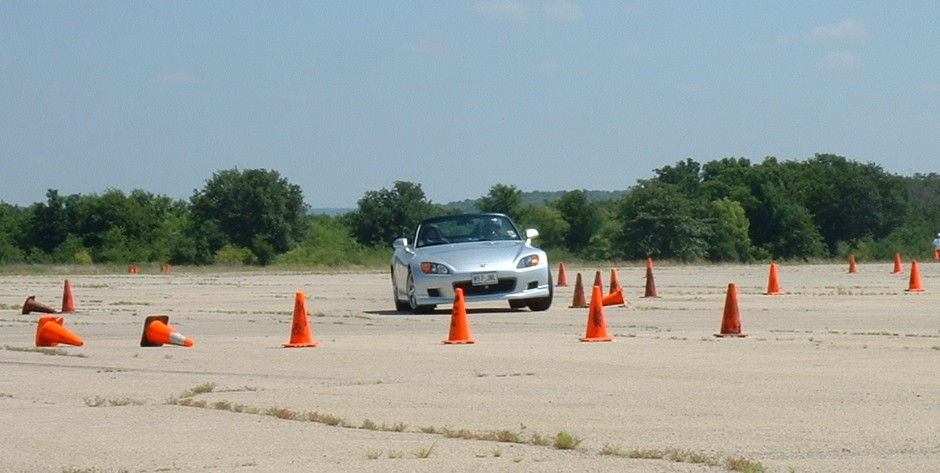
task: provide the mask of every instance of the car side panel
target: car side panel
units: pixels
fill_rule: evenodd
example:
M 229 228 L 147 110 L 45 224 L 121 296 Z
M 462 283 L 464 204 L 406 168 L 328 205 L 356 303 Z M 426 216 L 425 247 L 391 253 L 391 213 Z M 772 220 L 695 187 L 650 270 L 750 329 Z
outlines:
M 410 264 L 414 257 L 412 254 L 401 250 L 396 250 L 393 256 L 392 265 L 392 270 L 394 281 L 394 286 L 397 290 L 396 297 L 403 301 L 407 300 L 407 278 Z

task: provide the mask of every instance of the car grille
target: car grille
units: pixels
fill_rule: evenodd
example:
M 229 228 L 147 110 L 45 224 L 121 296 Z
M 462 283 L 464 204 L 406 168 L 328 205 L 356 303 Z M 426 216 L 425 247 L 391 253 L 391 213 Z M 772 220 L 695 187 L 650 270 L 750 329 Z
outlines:
M 473 286 L 470 281 L 465 281 L 455 282 L 453 285 L 454 289 L 462 288 L 465 296 L 478 295 L 484 295 L 506 293 L 512 292 L 515 288 L 516 284 L 516 278 L 502 278 L 496 285 L 480 286 Z

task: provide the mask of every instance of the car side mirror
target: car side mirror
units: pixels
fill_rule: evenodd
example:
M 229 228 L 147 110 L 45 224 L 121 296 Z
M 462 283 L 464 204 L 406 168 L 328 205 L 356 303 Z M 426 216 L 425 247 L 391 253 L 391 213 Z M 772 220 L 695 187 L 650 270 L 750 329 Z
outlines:
M 536 238 L 540 235 L 539 234 L 538 230 L 533 228 L 529 228 L 525 230 L 526 238 L 531 240 Z
M 392 246 L 396 249 L 406 249 L 408 246 L 408 242 L 407 238 L 402 237 L 395 240 L 393 242 Z

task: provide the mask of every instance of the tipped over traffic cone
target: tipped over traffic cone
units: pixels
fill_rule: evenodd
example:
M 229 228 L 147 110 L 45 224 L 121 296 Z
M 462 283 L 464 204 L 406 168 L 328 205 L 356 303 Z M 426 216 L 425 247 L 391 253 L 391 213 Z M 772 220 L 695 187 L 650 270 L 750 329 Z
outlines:
M 192 347 L 194 344 L 193 340 L 182 335 L 174 328 L 168 325 L 168 316 L 162 315 L 156 315 L 154 316 L 148 316 L 145 320 L 140 346 L 145 347 L 158 347 L 164 344 L 169 344 L 188 347 Z
M 67 278 L 64 283 L 63 297 L 61 313 L 72 313 L 76 311 L 71 287 L 70 282 Z
M 568 286 L 568 280 L 566 272 L 566 267 L 563 262 L 559 264 L 558 276 L 557 280 L 556 287 L 564 287 Z
M 895 255 L 894 264 L 893 271 L 892 269 L 892 274 L 903 274 L 903 269 L 901 257 L 900 253 L 896 253 Z
M 619 288 L 611 293 L 603 296 L 602 301 L 602 306 L 621 305 L 626 305 L 626 299 L 622 288 Z
M 594 285 L 593 289 L 587 324 L 586 336 L 579 340 L 583 342 L 604 342 L 615 341 L 608 332 L 604 310 L 602 302 L 602 291 L 601 286 Z
M 925 290 L 922 285 L 921 278 L 917 261 L 913 260 L 911 264 L 911 273 L 909 281 L 909 288 L 905 291 L 910 292 L 922 292 Z
M 611 269 L 610 280 L 611 278 L 608 294 L 612 294 L 621 289 L 621 284 L 619 279 L 619 275 L 617 269 L 613 268 Z
M 738 296 L 736 284 L 729 283 L 727 291 L 720 333 L 714 335 L 717 337 L 745 337 L 746 335 L 741 332 L 741 326 L 740 315 L 738 305 Z
M 40 317 L 37 326 L 35 341 L 36 347 L 52 347 L 62 343 L 75 346 L 83 346 L 83 339 L 68 329 L 63 326 L 64 318 L 46 315 Z
M 309 324 L 309 315 L 306 302 L 305 293 L 297 291 L 295 295 L 295 299 L 290 341 L 281 345 L 285 347 L 290 347 L 294 348 L 301 347 L 316 347 L 320 344 L 312 338 L 312 330 Z
M 28 296 L 22 307 L 22 314 L 25 315 L 32 313 L 30 312 L 52 313 L 56 313 L 56 311 L 50 307 L 46 305 L 35 300 L 35 296 Z
M 777 264 L 772 262 L 770 266 L 768 288 L 766 295 L 781 295 L 786 294 L 780 290 Z
M 457 288 L 455 292 L 455 297 L 451 315 L 451 320 L 449 334 L 449 338 L 442 343 L 446 344 L 472 344 L 476 341 L 471 337 L 469 323 L 467 316 L 464 296 L 462 288 Z
M 646 280 L 644 298 L 658 298 L 655 282 L 653 274 L 651 260 L 647 263 L 646 274 Z
M 849 260 L 849 266 L 848 273 L 853 274 L 858 272 L 857 262 L 856 257 L 855 255 L 850 255 Z
M 588 306 L 585 295 L 582 280 L 582 276 L 580 272 L 576 274 L 576 280 L 573 299 L 572 303 L 568 308 L 587 308 Z

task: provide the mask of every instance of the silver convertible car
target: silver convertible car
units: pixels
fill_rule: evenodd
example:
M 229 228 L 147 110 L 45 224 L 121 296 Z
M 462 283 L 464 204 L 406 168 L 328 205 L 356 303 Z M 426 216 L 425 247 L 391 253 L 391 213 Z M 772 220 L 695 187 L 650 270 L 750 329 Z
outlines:
M 487 213 L 483 214 L 465 214 L 430 218 L 419 223 L 411 241 L 407 238 L 399 238 L 392 243 L 395 250 L 391 262 L 391 276 L 396 310 L 426 313 L 433 311 L 438 304 L 453 304 L 457 288 L 463 288 L 465 303 L 500 301 L 508 301 L 510 307 L 516 309 L 526 307 L 534 311 L 544 311 L 550 308 L 553 297 L 553 284 L 546 253 L 530 244 L 539 234 L 536 229 L 527 229 L 523 234 L 507 215 Z

